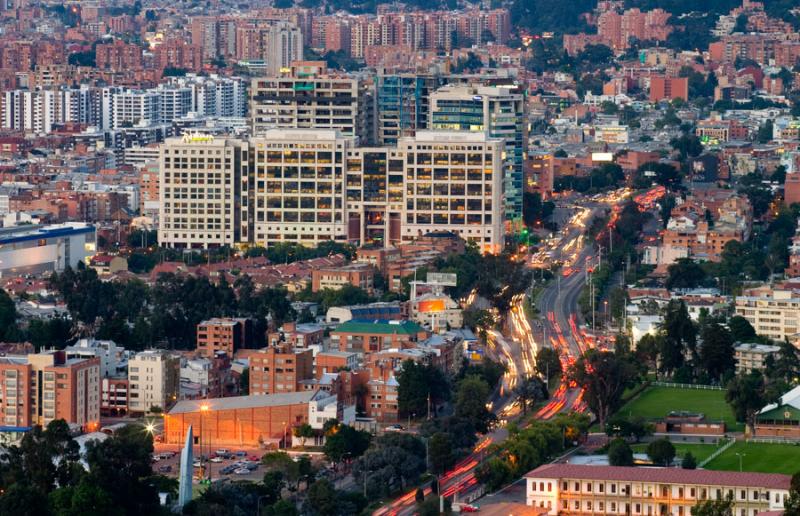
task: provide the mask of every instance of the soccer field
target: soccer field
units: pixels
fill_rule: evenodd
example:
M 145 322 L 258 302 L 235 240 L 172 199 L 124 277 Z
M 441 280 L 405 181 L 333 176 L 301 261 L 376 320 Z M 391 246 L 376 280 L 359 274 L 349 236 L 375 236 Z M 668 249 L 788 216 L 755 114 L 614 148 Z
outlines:
M 656 419 L 665 417 L 670 411 L 687 411 L 704 414 L 708 420 L 724 420 L 730 432 L 744 430 L 743 424 L 737 423 L 732 410 L 725 400 L 725 392 L 721 390 L 688 389 L 668 387 L 649 387 L 643 393 L 620 409 L 619 414 L 624 415 L 642 416 L 647 419 Z
M 742 455 L 741 459 L 742 471 L 772 473 L 779 473 L 791 475 L 800 471 L 800 446 L 792 444 L 770 444 L 737 442 L 709 463 L 705 465 L 703 469 L 738 471 L 740 458 L 737 453 Z

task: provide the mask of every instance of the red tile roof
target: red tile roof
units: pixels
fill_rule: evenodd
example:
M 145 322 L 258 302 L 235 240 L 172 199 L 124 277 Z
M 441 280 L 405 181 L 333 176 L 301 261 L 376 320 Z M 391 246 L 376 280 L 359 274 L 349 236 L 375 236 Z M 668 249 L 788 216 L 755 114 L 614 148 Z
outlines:
M 791 478 L 789 475 L 761 473 L 700 470 L 691 470 L 679 468 L 621 467 L 613 466 L 598 466 L 563 464 L 546 464 L 526 474 L 526 478 L 560 478 L 595 480 L 614 480 L 634 482 L 653 482 L 658 483 L 756 487 L 789 490 Z

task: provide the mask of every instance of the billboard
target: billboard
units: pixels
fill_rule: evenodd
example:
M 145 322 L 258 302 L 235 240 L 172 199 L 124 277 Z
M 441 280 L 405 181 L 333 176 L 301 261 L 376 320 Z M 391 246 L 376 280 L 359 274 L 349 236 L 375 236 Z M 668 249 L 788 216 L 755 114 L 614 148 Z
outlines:
M 613 154 L 605 152 L 596 152 L 591 154 L 592 161 L 599 162 L 613 162 Z
M 426 282 L 429 284 L 447 286 L 457 286 L 457 275 L 454 273 L 448 273 L 428 272 Z
M 430 313 L 443 312 L 446 308 L 444 299 L 428 299 L 430 300 L 419 301 L 417 311 L 420 313 Z

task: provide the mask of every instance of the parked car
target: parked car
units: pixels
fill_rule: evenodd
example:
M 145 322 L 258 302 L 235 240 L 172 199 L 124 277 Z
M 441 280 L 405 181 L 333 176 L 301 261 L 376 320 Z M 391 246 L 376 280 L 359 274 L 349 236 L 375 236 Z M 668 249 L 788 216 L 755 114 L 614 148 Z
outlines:
M 170 465 L 163 465 L 158 468 L 158 471 L 161 473 L 168 473 L 172 471 L 172 466 Z
M 227 449 L 219 449 L 215 452 L 217 456 L 226 456 L 231 452 Z
M 234 471 L 234 474 L 239 475 L 246 475 L 250 473 L 250 470 L 246 468 L 239 468 Z
M 248 458 L 248 460 L 255 462 L 260 462 L 261 458 L 255 455 L 250 455 Z
M 460 513 L 466 513 L 479 512 L 479 507 L 471 504 L 465 503 L 457 503 L 452 506 L 453 512 Z
M 403 431 L 404 429 L 403 425 L 396 424 L 395 425 L 391 425 L 387 427 L 386 427 L 385 431 L 398 432 Z
M 195 460 L 193 463 L 193 467 L 197 468 L 201 467 L 201 461 L 199 460 Z
M 235 466 L 233 465 L 229 465 L 220 469 L 220 473 L 226 475 L 233 473 L 236 469 L 239 469 Z
M 215 463 L 219 463 L 223 462 L 223 458 L 219 456 L 215 456 L 210 459 L 210 462 Z

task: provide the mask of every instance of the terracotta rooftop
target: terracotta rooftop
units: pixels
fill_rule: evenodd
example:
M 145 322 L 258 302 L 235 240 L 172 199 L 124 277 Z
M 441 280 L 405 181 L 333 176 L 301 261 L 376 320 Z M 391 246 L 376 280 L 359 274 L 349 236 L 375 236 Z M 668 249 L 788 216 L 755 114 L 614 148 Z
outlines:
M 789 490 L 791 478 L 789 475 L 761 473 L 700 470 L 691 470 L 679 468 L 656 468 L 576 465 L 568 464 L 546 464 L 526 474 L 526 478 L 538 478 L 602 480 L 614 480 L 634 482 L 653 482 L 657 483 L 757 487 Z

